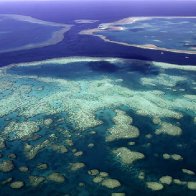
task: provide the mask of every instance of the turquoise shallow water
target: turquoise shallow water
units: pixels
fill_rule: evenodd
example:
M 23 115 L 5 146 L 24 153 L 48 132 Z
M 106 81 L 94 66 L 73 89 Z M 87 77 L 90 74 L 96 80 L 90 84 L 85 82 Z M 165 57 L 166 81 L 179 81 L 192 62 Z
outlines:
M 195 150 L 196 146 L 195 119 L 196 113 L 195 93 L 196 87 L 194 66 L 182 66 L 153 62 L 108 58 L 75 57 L 20 64 L 0 69 L 0 117 L 1 141 L 0 176 L 1 186 L 0 193 L 4 195 L 39 195 L 41 191 L 43 195 L 110 195 L 114 193 L 124 193 L 128 195 L 144 194 L 149 195 L 195 195 L 195 177 L 196 167 Z M 29 180 L 30 176 L 42 177 L 43 181 L 35 185 Z M 9 187 L 16 181 L 21 181 L 25 184 L 18 190 Z M 36 166 L 41 163 L 47 163 L 47 168 L 41 170 Z M 28 167 L 28 171 L 22 172 L 18 169 L 22 166 Z M 94 176 L 89 173 L 93 169 L 100 171 Z M 164 176 L 171 176 L 164 182 L 159 179 Z M 13 165 L 10 170 L 7 164 L 9 159 Z M 12 178 L 9 183 L 1 183 L 8 178 Z M 105 177 L 101 177 L 101 172 L 106 172 Z M 13 152 L 17 157 L 9 157 Z M 50 175 L 55 173 L 59 173 L 56 177 Z M 182 172 L 182 169 L 190 170 Z M 148 184 L 153 182 L 152 187 Z

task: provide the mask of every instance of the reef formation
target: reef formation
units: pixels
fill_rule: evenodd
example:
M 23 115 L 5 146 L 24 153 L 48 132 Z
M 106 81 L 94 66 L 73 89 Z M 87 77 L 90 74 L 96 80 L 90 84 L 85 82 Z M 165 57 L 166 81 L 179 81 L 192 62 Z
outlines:
M 62 186 L 62 193 L 72 190 L 76 194 L 82 190 L 93 193 L 99 191 L 113 195 L 124 195 L 137 192 L 138 187 L 142 187 L 149 194 L 153 191 L 172 191 L 170 185 L 180 187 L 178 190 L 194 191 L 196 182 L 194 165 L 195 161 L 193 153 L 195 134 L 194 130 L 195 124 L 196 99 L 195 94 L 196 89 L 195 74 L 196 70 L 195 66 L 183 66 L 138 60 L 130 60 L 113 58 L 71 57 L 69 58 L 53 59 L 42 61 L 9 65 L 0 69 L 0 138 L 0 146 L 1 154 L 0 163 L 1 181 L 2 189 L 9 186 L 12 190 L 25 191 L 40 186 L 45 187 L 49 185 Z M 104 68 L 113 69 L 112 74 Z M 132 183 L 138 185 L 130 189 Z

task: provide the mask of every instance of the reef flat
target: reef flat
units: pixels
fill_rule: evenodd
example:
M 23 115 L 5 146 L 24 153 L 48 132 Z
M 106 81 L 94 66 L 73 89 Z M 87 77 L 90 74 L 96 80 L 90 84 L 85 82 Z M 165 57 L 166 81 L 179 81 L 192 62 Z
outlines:
M 0 68 L 0 155 L 0 182 L 1 186 L 0 193 L 7 192 L 11 194 L 16 193 L 15 188 L 18 194 L 31 193 L 38 194 L 41 189 L 44 196 L 52 192 L 56 194 L 113 195 L 129 195 L 137 193 L 151 195 L 154 191 L 162 195 L 176 193 L 180 195 L 195 195 L 196 174 L 196 160 L 194 155 L 196 144 L 196 134 L 195 130 L 196 122 L 196 83 L 195 79 L 196 67 L 192 65 L 182 66 L 157 62 L 131 59 L 79 57 L 71 57 L 67 58 L 60 58 L 34 62 L 15 64 Z
M 17 51 L 22 50 L 37 48 L 39 48 L 47 46 L 54 45 L 60 42 L 64 39 L 64 34 L 68 31 L 69 31 L 72 26 L 72 25 L 56 23 L 54 22 L 49 22 L 30 17 L 31 16 L 26 16 L 10 14 L 0 14 L 0 53 Z
M 127 46 L 132 46 L 140 48 L 156 50 L 167 51 L 178 53 L 196 54 L 196 48 L 195 35 L 196 29 L 195 25 L 196 17 L 129 17 L 124 19 L 109 23 L 104 23 L 100 24 L 97 28 L 84 30 L 80 32 L 80 34 L 97 36 L 107 42 L 110 42 Z

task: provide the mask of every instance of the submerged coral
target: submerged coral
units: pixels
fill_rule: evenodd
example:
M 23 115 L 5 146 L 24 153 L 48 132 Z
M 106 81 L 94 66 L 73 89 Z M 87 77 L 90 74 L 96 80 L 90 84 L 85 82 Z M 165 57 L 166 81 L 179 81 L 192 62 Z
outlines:
M 55 151 L 59 153 L 66 153 L 68 151 L 66 147 L 63 145 L 58 145 L 55 144 L 51 145 L 51 148 Z
M 188 189 L 192 190 L 196 190 L 196 182 L 190 181 L 192 182 L 188 182 L 187 185 Z
M 10 122 L 7 127 L 6 126 L 3 132 L 3 135 L 7 136 L 8 135 L 11 140 L 16 139 L 21 139 L 27 136 L 29 137 L 27 138 L 31 138 L 32 134 L 40 130 L 39 129 L 40 122 L 32 122 L 28 121 L 30 122 L 24 122 L 20 123 L 14 122 Z
M 4 149 L 6 146 L 5 147 L 5 142 L 1 137 L 0 142 L 0 150 Z
M 140 171 L 138 175 L 138 177 L 140 180 L 144 180 L 145 178 L 145 172 L 144 171 Z
M 37 169 L 43 170 L 48 168 L 48 165 L 45 163 L 41 163 L 37 165 Z
M 9 153 L 7 157 L 10 159 L 16 159 L 17 158 L 16 154 L 12 153 L 10 155 Z
M 88 146 L 89 148 L 93 148 L 95 145 L 93 143 L 89 143 Z
M 132 125 L 130 125 L 132 122 L 132 118 L 127 115 L 126 114 L 125 112 L 118 110 L 116 110 L 116 115 L 113 120 L 115 124 L 114 127 L 110 128 L 108 131 L 108 135 L 106 137 L 106 141 L 110 141 L 109 142 L 120 139 L 124 139 L 137 138 L 139 136 L 139 132 L 138 128 Z
M 29 181 L 31 186 L 35 187 L 39 185 L 45 181 L 45 178 L 41 176 L 29 176 Z
M 112 196 L 125 196 L 125 193 L 112 193 Z
M 173 136 L 180 136 L 182 133 L 182 129 L 180 127 L 173 125 L 170 123 L 165 122 L 161 122 L 160 125 L 161 127 L 155 131 L 155 134 L 159 135 L 161 134 L 165 134 Z
M 45 126 L 50 126 L 53 122 L 54 121 L 50 118 L 46 119 L 45 119 L 43 123 L 44 123 Z
M 9 183 L 14 179 L 11 177 L 9 178 L 8 178 L 2 181 L 1 184 L 4 185 Z
M 163 176 L 158 180 L 163 184 L 165 184 L 170 185 L 172 182 L 172 177 L 170 176 Z
M 104 179 L 101 184 L 103 185 L 101 186 L 104 186 L 110 189 L 113 189 L 121 186 L 121 184 L 118 180 L 109 178 L 108 179 Z
M 104 179 L 104 178 L 100 176 L 97 176 L 93 178 L 93 182 L 96 183 L 101 183 Z
M 95 176 L 99 174 L 99 170 L 95 169 L 91 169 L 93 170 L 89 170 L 88 173 L 90 175 Z
M 178 185 L 184 185 L 188 183 L 179 179 L 173 179 L 173 183 L 177 184 Z
M 167 160 L 168 159 L 172 159 L 176 161 L 180 161 L 184 159 L 183 158 L 181 155 L 177 154 L 170 154 L 164 153 L 163 156 L 163 158 Z
M 65 177 L 61 174 L 56 172 L 52 173 L 47 177 L 48 180 L 53 181 L 59 183 L 63 183 L 65 181 Z
M 22 167 L 19 167 L 19 171 L 22 172 L 28 172 L 29 171 L 28 167 L 24 166 L 20 166 Z
M 163 189 L 164 187 L 161 183 L 155 182 L 147 182 L 147 187 L 153 191 L 159 191 Z
M 138 160 L 144 159 L 145 158 L 144 154 L 140 153 L 141 152 L 132 151 L 125 147 L 120 147 L 122 148 L 118 148 L 112 151 L 115 156 L 117 156 L 117 159 L 124 164 L 129 165 L 133 163 Z
M 71 163 L 70 165 L 70 169 L 73 171 L 76 171 L 86 166 L 84 165 L 86 164 L 79 162 L 75 163 Z
M 81 151 L 79 151 L 73 154 L 77 157 L 84 155 L 83 154 L 83 152 Z
M 49 142 L 49 140 L 46 140 L 41 143 L 36 145 L 37 146 L 32 146 L 26 143 L 24 146 L 24 152 L 26 156 L 28 159 L 32 159 L 35 158 L 35 157 L 39 152 L 40 151 L 47 146 L 48 146 Z
M 22 181 L 14 181 L 16 182 L 12 182 L 10 185 L 11 188 L 15 189 L 19 189 L 23 187 L 24 186 L 24 182 Z
M 192 171 L 188 169 L 182 169 L 182 172 L 189 175 L 195 175 L 195 172 Z
M 0 171 L 3 172 L 9 172 L 14 169 L 14 165 L 12 161 L 10 160 L 5 160 L 1 162 L 0 163 Z

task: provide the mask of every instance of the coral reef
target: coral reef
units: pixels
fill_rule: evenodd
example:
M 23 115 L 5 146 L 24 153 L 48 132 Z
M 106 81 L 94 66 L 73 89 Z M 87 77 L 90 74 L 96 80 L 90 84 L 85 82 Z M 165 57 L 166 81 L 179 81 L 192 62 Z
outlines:
M 163 184 L 170 185 L 172 182 L 172 177 L 170 176 L 163 176 L 158 180 Z
M 44 123 L 45 126 L 50 126 L 53 122 L 53 120 L 49 118 L 47 119 L 45 119 L 43 123 Z
M 187 169 L 182 169 L 182 172 L 189 175 L 195 175 L 195 172 L 192 171 Z
M 66 153 L 68 151 L 66 147 L 63 145 L 58 145 L 54 144 L 50 146 L 53 150 L 59 153 Z
M 48 146 L 49 142 L 49 140 L 46 140 L 41 143 L 36 145 L 37 146 L 32 146 L 26 143 L 24 146 L 24 152 L 26 156 L 28 159 L 32 159 L 35 158 L 36 155 L 43 149 L 47 146 Z
M 3 172 L 9 172 L 14 169 L 14 165 L 12 161 L 10 160 L 5 160 L 1 162 L 0 163 L 0 171 Z
M 19 189 L 23 187 L 24 186 L 24 182 L 22 181 L 15 181 L 11 183 L 10 186 L 11 188 L 15 189 Z
M 108 179 L 104 179 L 101 184 L 101 185 L 106 187 L 110 189 L 113 189 L 121 186 L 121 184 L 118 180 L 109 178 Z
M 173 125 L 170 123 L 165 122 L 161 122 L 160 125 L 161 127 L 155 131 L 155 134 L 159 135 L 162 134 L 166 134 L 172 136 L 180 136 L 182 133 L 182 129 L 180 127 Z
M 39 163 L 36 168 L 40 170 L 43 170 L 48 168 L 48 165 L 45 163 Z
M 147 183 L 147 187 L 153 191 L 159 191 L 163 189 L 164 187 L 161 183 L 155 182 L 147 182 L 146 185 Z
M 9 139 L 13 140 L 14 139 L 21 139 L 28 136 L 28 138 L 31 138 L 33 133 L 37 132 L 38 130 L 39 132 L 39 128 L 40 122 L 24 122 L 20 123 L 14 122 L 10 122 L 7 127 L 6 126 L 3 132 L 3 135 L 7 136 L 8 134 Z
M 70 169 L 73 171 L 76 171 L 86 166 L 84 165 L 86 164 L 79 162 L 75 163 L 71 163 L 70 165 Z
M 9 183 L 14 179 L 11 177 L 9 178 L 8 178 L 2 181 L 1 184 L 4 185 Z
M 79 157 L 77 156 L 82 156 L 83 154 L 83 152 L 81 151 L 77 151 L 79 152 L 74 153 L 74 156 Z
M 134 162 L 145 158 L 144 154 L 143 154 L 139 152 L 132 151 L 125 147 L 121 147 L 119 148 L 118 148 L 114 150 L 112 150 L 112 152 L 117 158 L 120 162 L 126 165 L 129 165 L 134 163 Z
M 178 185 L 184 185 L 188 183 L 179 179 L 173 179 L 173 183 L 177 184 Z
M 93 143 L 89 143 L 88 146 L 89 148 L 93 148 L 94 146 L 94 144 Z
M 53 181 L 59 183 L 63 183 L 65 181 L 65 177 L 61 174 L 56 172 L 52 173 L 47 177 L 48 180 Z
M 168 159 L 172 159 L 176 161 L 180 161 L 184 159 L 183 158 L 181 155 L 177 154 L 170 154 L 164 153 L 163 156 L 163 158 L 167 160 Z
M 29 176 L 29 181 L 31 186 L 35 187 L 39 185 L 45 181 L 45 178 L 41 176 Z
M 16 157 L 16 154 L 12 153 L 10 154 L 8 154 L 8 158 L 11 159 L 16 159 L 17 155 Z
M 24 173 L 29 171 L 28 167 L 24 166 L 20 166 L 22 167 L 19 167 L 19 171 Z
M 196 182 L 188 182 L 187 185 L 188 189 L 192 190 L 196 190 Z
M 120 139 L 124 139 L 137 138 L 139 136 L 139 132 L 138 128 L 132 125 L 130 125 L 132 122 L 133 121 L 132 118 L 125 114 L 127 113 L 124 112 L 119 110 L 115 110 L 116 114 L 116 115 L 113 120 L 115 124 L 114 127 L 110 128 L 108 131 L 108 135 L 106 137 L 106 141 L 110 142 L 116 140 Z
M 112 196 L 125 196 L 125 193 L 112 193 Z
M 0 150 L 3 150 L 6 146 L 5 147 L 5 142 L 1 137 L 0 142 Z
M 99 174 L 99 170 L 95 169 L 91 169 L 93 170 L 89 170 L 88 173 L 90 175 L 95 176 Z

